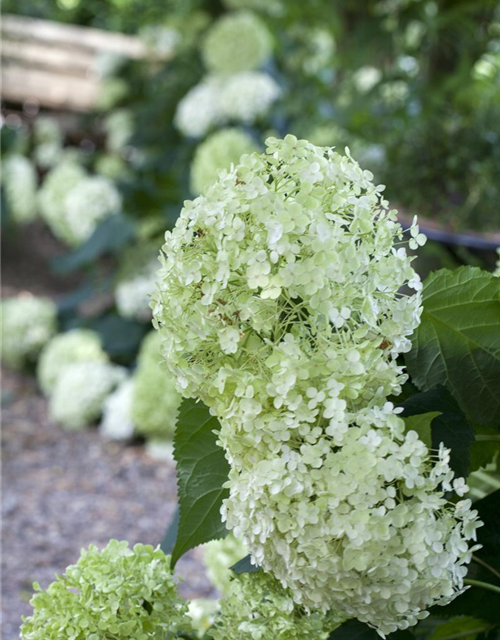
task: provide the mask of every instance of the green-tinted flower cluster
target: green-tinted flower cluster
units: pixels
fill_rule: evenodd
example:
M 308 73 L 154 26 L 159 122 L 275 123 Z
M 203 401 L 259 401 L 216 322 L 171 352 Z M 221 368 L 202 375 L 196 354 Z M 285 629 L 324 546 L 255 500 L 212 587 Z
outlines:
M 259 572 L 239 576 L 231 581 L 227 597 L 220 601 L 220 615 L 216 619 L 215 627 L 209 632 L 214 640 L 326 640 L 330 633 L 344 620 L 333 615 L 307 614 L 302 607 L 297 606 L 288 592 L 282 588 L 277 580 L 266 574 Z
M 227 595 L 231 581 L 232 573 L 229 568 L 246 556 L 249 552 L 243 542 L 235 538 L 233 534 L 228 534 L 225 539 L 213 540 L 205 545 L 203 559 L 207 572 L 209 578 L 212 583 L 222 595 Z
M 139 544 L 130 549 L 127 542 L 112 540 L 100 553 L 94 545 L 83 551 L 79 560 L 45 590 L 35 585 L 38 592 L 32 597 L 33 615 L 24 619 L 21 629 L 21 640 L 148 640 L 163 640 L 178 633 L 190 633 L 191 627 L 186 605 L 177 593 L 177 586 L 172 576 L 169 558 L 159 549 Z
M 37 375 L 39 384 L 44 394 L 49 395 L 53 392 L 58 378 L 63 375 L 67 366 L 81 361 L 107 362 L 108 358 L 102 347 L 99 335 L 93 331 L 86 329 L 75 329 L 68 332 L 57 335 L 42 350 L 38 364 Z
M 8 210 L 9 216 L 16 224 L 25 224 L 35 220 L 37 213 L 37 203 L 36 199 L 37 187 L 37 176 L 35 167 L 29 159 L 24 156 L 15 154 L 11 156 L 5 161 L 3 169 L 3 182 Z
M 105 400 L 111 393 L 126 377 L 125 370 L 120 367 L 101 361 L 80 361 L 65 366 L 62 375 L 58 376 L 49 403 L 49 412 L 52 419 L 66 428 L 73 430 L 81 429 L 94 423 L 101 414 Z
M 132 419 L 136 432 L 149 438 L 172 439 L 175 430 L 180 402 L 181 398 L 175 387 L 175 380 L 161 362 L 160 347 L 160 337 L 156 332 L 151 332 L 145 339 L 139 353 L 137 369 L 134 375 L 134 394 L 132 404 Z
M 126 250 L 121 259 L 114 293 L 117 309 L 121 316 L 142 321 L 151 321 L 150 299 L 155 287 L 155 276 L 159 266 L 157 256 L 158 244 L 152 247 L 150 242 Z
M 26 364 L 35 360 L 43 346 L 47 343 L 56 332 L 57 328 L 57 310 L 55 304 L 48 298 L 34 296 L 28 293 L 23 293 L 16 297 L 6 299 L 1 302 L 2 340 L 1 351 L 3 363 L 13 368 L 21 368 Z
M 121 205 L 121 197 L 112 181 L 103 176 L 88 176 L 82 166 L 74 161 L 68 160 L 57 165 L 49 172 L 39 193 L 39 205 L 41 215 L 54 235 L 63 242 L 71 246 L 76 246 L 87 240 L 98 224 L 108 215 L 119 212 Z
M 228 14 L 218 20 L 209 31 L 203 44 L 202 54 L 206 65 L 210 72 L 220 74 L 231 74 L 260 67 L 270 54 L 272 43 L 270 34 L 265 24 L 254 13 L 242 11 Z
M 191 190 L 196 194 L 201 193 L 215 182 L 221 169 L 230 169 L 231 165 L 238 163 L 242 155 L 251 153 L 259 149 L 250 136 L 243 131 L 235 128 L 229 128 L 214 133 L 198 146 L 191 167 Z

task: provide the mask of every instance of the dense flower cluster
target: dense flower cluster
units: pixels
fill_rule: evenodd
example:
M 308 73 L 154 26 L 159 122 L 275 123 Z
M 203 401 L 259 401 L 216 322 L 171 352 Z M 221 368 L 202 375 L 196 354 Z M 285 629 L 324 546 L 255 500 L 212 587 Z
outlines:
M 241 575 L 231 581 L 228 596 L 220 601 L 220 615 L 216 618 L 214 626 L 210 633 L 213 640 L 312 640 L 326 640 L 330 634 L 343 620 L 333 615 L 307 614 L 302 607 L 296 605 L 288 592 L 282 588 L 278 581 L 267 575 L 260 572 Z
M 65 201 L 66 222 L 70 233 L 71 244 L 78 245 L 88 239 L 99 223 L 108 216 L 120 211 L 122 203 L 121 197 L 112 180 L 102 176 L 89 176 L 80 182 L 68 195 Z
M 28 293 L 22 293 L 16 297 L 4 299 L 1 303 L 2 337 L 1 344 L 1 353 L 4 364 L 13 368 L 20 368 L 27 363 L 35 360 L 43 346 L 50 340 L 57 330 L 57 309 L 54 303 L 47 298 L 33 296 Z
M 150 299 L 155 287 L 155 276 L 158 269 L 157 251 L 149 245 L 136 247 L 126 251 L 123 255 L 120 265 L 117 282 L 114 293 L 118 312 L 121 316 L 142 321 L 149 321 L 151 317 Z
M 76 329 L 57 335 L 42 350 L 38 363 L 37 372 L 38 382 L 44 394 L 50 395 L 54 389 L 58 378 L 63 374 L 66 367 L 74 363 L 84 361 L 107 362 L 108 358 L 102 347 L 99 335 L 93 331 L 86 329 Z
M 241 122 L 250 124 L 267 113 L 271 106 L 281 94 L 281 89 L 273 78 L 267 74 L 257 71 L 246 71 L 224 78 L 209 76 L 189 91 L 179 103 L 175 118 L 175 123 L 180 132 L 187 136 L 194 137 L 200 137 L 204 135 L 212 128 L 223 124 L 229 121 Z
M 220 169 L 230 169 L 231 165 L 238 163 L 242 155 L 257 151 L 258 147 L 251 137 L 243 131 L 235 128 L 227 128 L 214 133 L 198 146 L 191 167 L 191 190 L 196 194 L 201 193 L 216 181 Z
M 5 195 L 10 219 L 17 224 L 25 224 L 35 220 L 37 213 L 37 203 L 36 199 L 37 187 L 37 176 L 35 167 L 29 159 L 21 155 L 13 155 L 5 161 L 3 169 L 3 183 L 5 191 Z
M 193 628 L 200 638 L 203 638 L 205 634 L 215 621 L 216 614 L 219 608 L 219 601 L 214 599 L 196 598 L 188 602 L 188 614 L 191 619 Z
M 85 172 L 82 166 L 75 162 L 65 162 L 56 165 L 47 175 L 39 192 L 38 197 L 40 212 L 42 217 L 56 238 L 67 244 L 74 244 L 74 238 L 67 221 L 66 199 L 68 195 L 85 177 Z
M 117 388 L 105 401 L 102 411 L 102 420 L 99 429 L 101 434 L 105 439 L 112 440 L 128 440 L 133 436 L 134 430 L 134 425 L 132 419 L 132 404 L 134 392 L 134 381 L 131 377 L 121 383 Z
M 216 22 L 211 28 L 204 41 L 202 52 L 205 63 L 210 72 L 220 74 L 232 74 L 260 67 L 270 54 L 271 50 L 271 36 L 265 24 L 254 13 L 242 11 L 227 14 Z
M 187 613 L 187 606 L 177 593 L 177 586 L 170 570 L 170 558 L 161 551 L 150 546 L 139 544 L 130 549 L 127 542 L 111 540 L 101 552 L 93 545 L 82 551 L 80 559 L 44 591 L 35 583 L 36 592 L 31 601 L 34 611 L 32 616 L 24 619 L 21 629 L 21 640 L 45 640 L 52 637 L 61 640 L 127 640 L 131 638 L 143 640 L 164 638 L 191 631 L 191 623 Z
M 69 245 L 74 246 L 81 244 L 90 236 L 98 224 L 107 216 L 120 210 L 121 206 L 121 197 L 112 181 L 102 176 L 88 176 L 82 166 L 75 162 L 67 161 L 56 165 L 48 174 L 39 193 L 39 204 L 41 214 L 54 235 L 62 241 Z
M 138 365 L 134 377 L 134 392 L 132 404 L 132 419 L 137 432 L 149 438 L 171 439 L 174 434 L 181 397 L 176 389 L 174 379 L 161 363 L 160 348 L 160 337 L 156 332 L 152 332 L 144 339 L 138 358 Z
M 65 366 L 63 375 L 58 377 L 49 402 L 49 412 L 53 420 L 68 429 L 75 430 L 83 428 L 90 425 L 98 419 L 101 414 L 105 400 L 110 394 L 125 378 L 125 372 L 123 368 L 100 361 L 82 361 Z
M 132 113 L 126 109 L 117 109 L 106 117 L 103 127 L 106 134 L 106 146 L 109 151 L 118 152 L 122 150 L 128 143 L 134 131 L 134 123 Z
M 46 117 L 37 117 L 33 126 L 33 134 L 35 145 L 33 156 L 37 164 L 44 169 L 48 169 L 58 163 L 61 159 L 63 152 L 63 135 L 62 130 L 58 123 L 54 118 Z
M 248 553 L 246 546 L 232 534 L 228 534 L 224 539 L 213 540 L 205 545 L 204 552 L 203 561 L 207 570 L 207 574 L 210 580 L 220 593 L 224 595 L 228 594 L 232 573 L 229 568 L 246 556 Z
M 186 396 L 199 396 L 221 420 L 220 442 L 231 465 L 228 498 L 222 511 L 229 528 L 247 544 L 255 561 L 289 588 L 296 602 L 310 609 L 333 610 L 346 617 L 356 617 L 387 633 L 416 623 L 433 603 L 445 604 L 461 591 L 478 522 L 468 500 L 450 506 L 442 492 L 453 488 L 462 496 L 466 488 L 462 479 L 454 480 L 446 449 L 432 455 L 414 432 L 406 433 L 387 396 L 399 393 L 406 376 L 396 359 L 410 348 L 409 337 L 420 322 L 421 284 L 404 247 L 403 230 L 369 171 L 363 171 L 346 150 L 346 157 L 288 135 L 284 140 L 268 139 L 267 154 L 244 156 L 238 167 L 223 173 L 216 184 L 194 202 L 187 202 L 173 231 L 166 233 L 159 287 L 154 299 L 154 319 L 162 337 L 162 354 Z M 414 220 L 407 243 L 414 249 L 426 241 Z M 400 292 L 403 287 L 415 290 L 412 295 Z

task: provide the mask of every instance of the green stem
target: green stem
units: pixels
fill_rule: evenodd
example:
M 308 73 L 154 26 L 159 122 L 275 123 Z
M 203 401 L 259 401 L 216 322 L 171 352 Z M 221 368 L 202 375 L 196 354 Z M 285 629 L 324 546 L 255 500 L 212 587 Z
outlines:
M 477 442 L 486 441 L 500 442 L 500 434 L 476 434 L 475 438 Z
M 487 569 L 497 577 L 500 579 L 500 572 L 499 572 L 484 561 L 480 558 L 473 554 L 472 556 L 472 560 L 483 566 L 483 567 Z
M 457 640 L 461 638 L 469 637 L 472 635 L 481 633 L 489 630 L 492 627 L 482 627 L 457 633 L 452 635 L 446 636 L 440 640 Z
M 463 583 L 469 585 L 473 586 L 494 592 L 500 594 L 500 587 L 492 584 L 483 582 L 481 581 L 470 579 L 466 579 Z

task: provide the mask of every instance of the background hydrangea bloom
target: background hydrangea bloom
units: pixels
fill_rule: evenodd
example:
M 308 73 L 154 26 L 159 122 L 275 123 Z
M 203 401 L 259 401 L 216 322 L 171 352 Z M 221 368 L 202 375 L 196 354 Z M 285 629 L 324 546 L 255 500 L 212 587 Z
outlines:
M 278 84 L 270 75 L 257 71 L 245 71 L 232 76 L 224 83 L 220 97 L 220 108 L 226 119 L 249 124 L 266 115 L 272 105 L 281 96 L 281 90 Z
M 105 439 L 112 440 L 128 440 L 133 436 L 134 430 L 134 426 L 132 418 L 132 404 L 134 393 L 134 381 L 131 377 L 121 383 L 118 387 L 105 401 L 102 412 L 102 419 L 99 430 L 101 434 Z
M 28 293 L 24 293 L 12 298 L 4 299 L 1 303 L 2 327 L 2 339 L 1 349 L 2 359 L 5 364 L 13 368 L 20 368 L 29 362 L 34 361 L 42 348 L 57 331 L 57 309 L 54 303 L 48 298 L 34 296 Z
M 174 434 L 181 397 L 176 388 L 174 379 L 161 362 L 160 345 L 160 338 L 156 332 L 151 332 L 144 340 L 139 354 L 137 370 L 134 375 L 134 392 L 132 404 L 132 419 L 137 432 L 149 438 L 171 439 Z
M 82 551 L 80 559 L 45 590 L 35 583 L 37 591 L 31 601 L 34 610 L 32 616 L 24 619 L 20 636 L 24 640 L 45 640 L 52 637 L 61 640 L 110 640 L 127 640 L 131 638 L 142 640 L 165 638 L 178 633 L 189 633 L 192 629 L 186 605 L 177 592 L 177 586 L 170 570 L 170 558 L 151 546 L 139 544 L 130 549 L 127 542 L 112 540 L 100 553 L 94 545 Z
M 229 128 L 214 133 L 197 147 L 191 167 L 191 191 L 196 194 L 201 193 L 216 181 L 220 169 L 229 169 L 231 165 L 239 162 L 241 156 L 258 150 L 258 146 L 248 134 L 241 130 L 234 128 Z
M 151 317 L 150 300 L 155 287 L 155 277 L 159 266 L 157 256 L 157 244 L 153 249 L 149 243 L 142 246 L 134 247 L 124 252 L 120 265 L 114 293 L 118 312 L 122 317 L 136 319 L 142 321 L 149 321 Z
M 326 640 L 330 634 L 343 620 L 334 615 L 324 616 L 320 614 L 308 615 L 303 608 L 296 605 L 289 593 L 282 588 L 278 581 L 269 576 L 259 572 L 239 576 L 231 581 L 228 596 L 220 601 L 221 609 L 211 633 L 212 640 L 307 640 Z
M 10 218 L 17 224 L 25 224 L 34 220 L 37 215 L 37 202 L 36 198 L 37 186 L 37 176 L 35 167 L 29 159 L 21 155 L 13 155 L 4 162 L 4 171 L 3 182 L 5 190 L 5 194 Z
M 189 137 L 200 137 L 206 134 L 209 129 L 216 125 L 221 123 L 224 119 L 220 104 L 220 93 L 223 83 L 222 79 L 215 77 L 208 77 L 190 90 L 178 104 L 175 117 L 175 125 L 182 134 Z
M 209 579 L 221 594 L 227 595 L 233 574 L 229 568 L 246 556 L 248 552 L 247 548 L 241 540 L 235 538 L 233 534 L 228 534 L 225 538 L 218 540 L 213 540 L 205 545 L 203 559 Z
M 65 367 L 63 375 L 58 377 L 49 402 L 49 413 L 53 420 L 68 429 L 75 430 L 83 428 L 90 425 L 98 419 L 102 412 L 103 406 L 106 399 L 121 381 L 125 380 L 125 369 L 105 362 L 91 361 L 74 363 Z
M 76 329 L 55 336 L 43 349 L 38 362 L 37 373 L 38 382 L 44 394 L 50 395 L 55 387 L 58 377 L 64 373 L 65 367 L 76 362 L 86 361 L 107 362 L 108 358 L 102 347 L 101 339 L 96 332 L 86 329 Z
M 272 41 L 271 36 L 264 22 L 253 13 L 244 11 L 227 14 L 218 20 L 211 28 L 204 41 L 202 50 L 203 58 L 207 67 L 211 72 L 221 74 L 231 74 L 260 67 L 270 54 Z

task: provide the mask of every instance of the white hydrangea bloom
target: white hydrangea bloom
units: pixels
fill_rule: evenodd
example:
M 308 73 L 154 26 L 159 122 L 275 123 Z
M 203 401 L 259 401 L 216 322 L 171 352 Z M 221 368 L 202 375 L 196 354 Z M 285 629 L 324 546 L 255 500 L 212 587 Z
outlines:
M 128 143 L 133 133 L 134 128 L 133 115 L 128 109 L 118 109 L 109 114 L 105 119 L 103 125 L 104 132 L 106 133 L 106 145 L 109 150 L 115 152 L 121 151 Z
M 68 224 L 66 201 L 69 193 L 81 182 L 85 179 L 86 173 L 82 166 L 72 160 L 56 165 L 47 175 L 38 194 L 38 202 L 41 216 L 44 220 L 56 238 L 67 244 L 76 244 L 73 234 Z
M 154 298 L 155 325 L 161 333 L 163 355 L 185 396 L 199 396 L 222 422 L 219 438 L 231 468 L 223 514 L 228 527 L 247 544 L 255 561 L 282 581 L 298 603 L 311 609 L 330 610 L 367 622 L 383 634 L 415 624 L 433 603 L 444 604 L 461 592 L 478 522 L 468 500 L 449 506 L 441 490 L 466 489 L 454 482 L 447 450 L 433 457 L 415 433 L 404 434 L 404 426 L 385 397 L 399 392 L 406 375 L 395 359 L 411 347 L 409 337 L 420 322 L 422 286 L 403 245 L 403 230 L 369 171 L 363 171 L 346 150 L 346 157 L 288 135 L 284 140 L 268 139 L 267 154 L 244 156 L 236 169 L 222 173 L 217 183 L 193 202 L 187 202 L 173 231 L 166 233 L 158 291 Z M 410 246 L 424 243 L 415 221 L 410 230 Z M 401 292 L 402 286 L 415 290 L 410 296 Z
M 203 59 L 210 72 L 220 74 L 232 74 L 260 67 L 270 54 L 272 43 L 271 36 L 264 22 L 256 14 L 246 11 L 228 13 L 215 22 L 209 31 L 203 43 L 202 50 Z
M 206 568 L 208 577 L 217 590 L 223 595 L 228 595 L 231 580 L 234 575 L 229 568 L 248 555 L 248 550 L 243 542 L 235 537 L 233 534 L 228 534 L 225 539 L 213 540 L 204 545 L 204 550 L 203 561 Z
M 221 111 L 227 119 L 238 121 L 249 124 L 266 114 L 272 105 L 279 97 L 281 93 L 280 87 L 270 75 L 255 71 L 246 71 L 231 76 L 224 84 L 220 97 Z
M 49 298 L 37 297 L 25 292 L 15 297 L 2 300 L 1 305 L 1 331 L 2 335 L 1 346 L 2 360 L 4 364 L 13 368 L 22 368 L 27 362 L 34 361 L 42 348 L 57 331 L 57 309 L 55 305 Z
M 133 436 L 134 430 L 134 426 L 132 418 L 132 403 L 134 391 L 134 382 L 133 378 L 128 378 L 122 382 L 114 392 L 106 399 L 103 407 L 102 418 L 99 429 L 102 436 L 108 440 L 128 440 Z
M 35 145 L 33 153 L 33 157 L 38 165 L 45 169 L 52 167 L 60 162 L 63 152 L 63 147 L 64 137 L 62 129 L 56 119 L 42 116 L 36 119 L 33 126 L 33 134 Z
M 182 41 L 181 33 L 173 27 L 159 24 L 160 25 L 148 25 L 140 29 L 139 36 L 146 45 L 153 56 L 159 58 L 163 61 L 170 59 L 174 56 Z
M 9 214 L 13 221 L 17 224 L 25 224 L 35 220 L 37 213 L 37 202 L 36 198 L 37 188 L 37 175 L 35 167 L 29 159 L 24 156 L 16 154 L 11 156 L 5 160 L 3 168 L 3 183 Z
M 67 225 L 71 238 L 71 244 L 79 245 L 89 238 L 100 222 L 110 215 L 120 211 L 122 204 L 121 196 L 111 180 L 103 176 L 90 176 L 78 183 L 65 199 L 65 212 Z
M 122 317 L 135 319 L 143 321 L 148 321 L 151 317 L 150 300 L 155 287 L 155 276 L 158 269 L 158 262 L 156 258 L 135 275 L 127 278 L 123 278 L 119 280 L 115 288 L 115 299 L 118 312 Z
M 172 441 L 167 441 L 160 439 L 153 438 L 148 440 L 145 445 L 145 451 L 150 457 L 156 460 L 175 465 L 173 443 Z
M 89 361 L 107 362 L 108 358 L 102 347 L 101 339 L 97 333 L 88 329 L 75 329 L 56 336 L 45 346 L 41 353 L 37 369 L 37 376 L 40 387 L 45 395 L 50 395 L 55 387 L 58 378 L 63 372 L 65 367 L 76 362 Z
M 196 598 L 189 601 L 188 606 L 188 614 L 191 619 L 194 630 L 199 637 L 202 638 L 208 630 L 215 622 L 216 614 L 219 608 L 219 601 L 214 599 Z
M 208 77 L 191 89 L 178 104 L 174 122 L 179 131 L 184 135 L 190 137 L 200 137 L 206 134 L 209 129 L 221 123 L 224 119 L 223 114 L 221 109 L 220 98 L 223 82 L 220 78 L 214 77 Z
M 494 274 L 496 277 L 500 277 L 500 246 L 497 250 L 498 258 L 496 265 L 496 270 L 495 268 Z
M 227 128 L 213 134 L 200 144 L 196 150 L 191 167 L 191 190 L 197 194 L 201 193 L 215 182 L 221 169 L 230 169 L 231 165 L 236 163 L 240 160 L 241 156 L 259 150 L 253 139 L 243 131 L 235 128 Z
M 49 401 L 49 412 L 52 419 L 66 428 L 72 430 L 78 430 L 90 425 L 98 419 L 101 414 L 105 400 L 111 393 L 126 377 L 126 369 L 103 362 L 92 361 L 90 362 L 78 362 L 65 367 L 63 375 L 59 376 Z
M 426 609 L 435 604 L 445 605 L 463 591 L 467 565 L 478 546 L 469 547 L 469 542 L 476 539 L 477 512 L 470 510 L 470 500 L 449 504 L 444 492 L 459 488 L 449 465 L 449 452 L 443 448 L 433 456 L 413 431 L 404 434 L 404 422 L 387 407 L 361 410 L 352 416 L 349 427 L 341 438 L 330 438 L 327 430 L 305 440 L 298 448 L 292 443 L 283 445 L 281 456 L 254 462 L 253 468 L 233 467 L 229 483 L 231 495 L 223 507 L 228 527 L 247 543 L 257 564 L 277 577 L 293 594 L 296 601 L 311 609 L 334 610 L 348 617 L 355 617 L 385 634 L 414 625 L 429 614 Z

